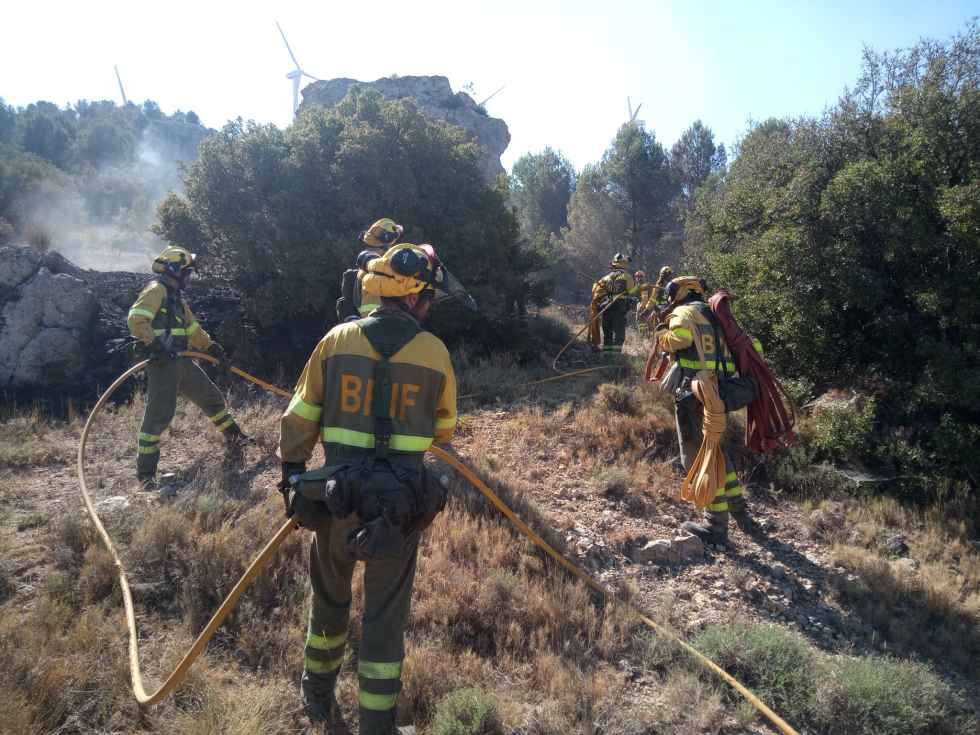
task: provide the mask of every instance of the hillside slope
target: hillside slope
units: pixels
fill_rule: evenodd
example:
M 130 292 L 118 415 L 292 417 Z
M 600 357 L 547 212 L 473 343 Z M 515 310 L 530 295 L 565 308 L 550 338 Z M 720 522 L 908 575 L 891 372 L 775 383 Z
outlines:
M 766 468 L 745 456 L 742 472 L 768 537 L 754 540 L 736 531 L 730 550 L 709 550 L 704 560 L 663 564 L 633 562 L 643 539 L 670 538 L 692 509 L 678 501 L 670 405 L 636 382 L 639 341 L 631 336 L 628 368 L 528 389 L 527 382 L 548 375 L 547 368 L 517 368 L 506 355 L 489 362 L 456 355 L 463 394 L 481 392 L 462 402 L 457 450 L 531 523 L 610 587 L 628 593 L 655 618 L 712 654 L 802 731 L 833 733 L 974 733 L 965 702 L 976 702 L 980 622 L 980 554 L 964 533 L 933 514 L 874 499 L 789 497 L 765 478 Z M 291 537 L 269 571 L 260 578 L 174 698 L 141 713 L 130 696 L 122 612 L 112 564 L 82 512 L 72 465 L 82 417 L 54 423 L 37 414 L 7 417 L 0 425 L 0 604 L 0 733 L 287 733 L 308 731 L 296 698 L 308 602 L 305 535 Z M 677 733 L 769 731 L 741 701 L 671 646 L 652 636 L 619 606 L 602 606 L 583 587 L 558 571 L 466 485 L 456 481 L 451 505 L 427 533 L 420 553 L 399 719 L 436 733 Z M 193 406 L 182 406 L 165 442 L 162 469 L 181 472 L 180 492 L 168 498 L 134 489 L 131 445 L 142 408 L 140 397 L 103 415 L 94 431 L 88 467 L 108 529 L 122 549 L 136 594 L 144 669 L 152 684 L 172 666 L 281 518 L 275 445 L 281 402 L 235 385 L 231 400 L 245 428 L 259 439 L 240 466 L 222 466 L 219 439 L 208 433 Z M 356 729 L 356 644 L 345 665 L 340 695 L 350 726 Z M 891 559 L 884 542 L 901 533 L 909 550 Z M 589 359 L 578 351 L 569 363 Z

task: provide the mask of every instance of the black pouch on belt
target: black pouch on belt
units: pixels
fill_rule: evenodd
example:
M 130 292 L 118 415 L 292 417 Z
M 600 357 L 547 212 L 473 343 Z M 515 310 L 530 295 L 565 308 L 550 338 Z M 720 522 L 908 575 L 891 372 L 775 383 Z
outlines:
M 413 487 L 400 472 L 397 476 L 384 462 L 381 467 L 376 466 L 361 473 L 361 482 L 356 500 L 357 514 L 364 524 L 350 531 L 347 540 L 347 549 L 350 556 L 356 560 L 367 561 L 398 558 L 402 556 L 407 538 L 412 531 L 412 521 L 418 514 Z M 350 471 L 351 476 L 359 473 Z
M 299 516 L 303 526 L 315 531 L 317 527 L 322 527 L 329 518 L 345 518 L 354 512 L 357 487 L 350 479 L 358 473 L 350 472 L 350 465 L 329 465 L 298 475 L 292 485 L 295 492 L 291 506 L 293 513 Z

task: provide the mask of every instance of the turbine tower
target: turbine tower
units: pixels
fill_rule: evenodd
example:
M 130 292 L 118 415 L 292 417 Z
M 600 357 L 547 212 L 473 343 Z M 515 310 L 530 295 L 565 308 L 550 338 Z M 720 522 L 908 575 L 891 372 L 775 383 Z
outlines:
M 292 110 L 294 117 L 298 109 L 299 103 L 299 92 L 301 80 L 304 76 L 317 82 L 321 80 L 305 72 L 301 67 L 293 52 L 279 23 L 275 21 L 278 29 L 290 56 L 296 68 L 287 74 L 286 78 L 292 80 L 293 90 L 293 101 Z
M 128 105 L 128 101 L 126 96 L 118 69 L 118 66 L 114 66 L 114 68 L 123 102 L 124 107 Z

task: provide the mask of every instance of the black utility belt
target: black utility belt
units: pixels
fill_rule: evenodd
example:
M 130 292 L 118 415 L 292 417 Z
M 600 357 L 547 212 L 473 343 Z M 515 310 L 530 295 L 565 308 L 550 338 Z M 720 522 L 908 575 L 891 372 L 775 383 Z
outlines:
M 305 525 L 314 526 L 331 518 L 345 519 L 356 515 L 360 524 L 348 534 L 347 549 L 353 559 L 368 561 L 401 556 L 408 538 L 428 526 L 445 505 L 447 493 L 440 482 L 431 481 L 424 467 L 410 469 L 399 467 L 386 460 L 367 458 L 362 462 L 328 465 L 290 478 L 290 485 L 295 494 L 291 507 Z

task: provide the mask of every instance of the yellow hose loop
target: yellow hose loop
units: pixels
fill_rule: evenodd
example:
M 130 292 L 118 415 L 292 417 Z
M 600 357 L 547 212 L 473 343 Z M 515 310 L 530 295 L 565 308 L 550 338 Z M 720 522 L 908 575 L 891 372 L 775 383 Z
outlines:
M 556 371 L 558 371 L 557 363 L 562 355 L 577 339 L 585 331 L 609 309 L 618 299 L 623 298 L 625 294 L 618 294 L 611 300 L 609 304 L 596 314 L 596 316 L 589 320 L 584 327 L 577 332 L 555 356 L 552 367 Z
M 138 638 L 133 600 L 123 564 L 113 543 L 97 514 L 87 486 L 84 463 L 88 437 L 91 427 L 107 401 L 129 378 L 145 368 L 149 359 L 135 365 L 118 377 L 100 397 L 90 414 L 82 431 L 77 456 L 77 474 L 83 499 L 91 519 L 116 565 L 124 603 L 129 639 L 129 654 L 132 686 L 135 697 L 141 705 L 155 704 L 167 696 L 184 678 L 189 668 L 199 656 L 229 613 L 233 610 L 239 598 L 269 562 L 283 542 L 296 527 L 292 520 L 287 520 L 256 557 L 207 624 L 178 665 L 158 689 L 149 694 L 145 691 L 139 660 Z M 286 393 L 233 367 L 233 372 L 279 394 Z M 205 359 L 217 363 L 216 359 L 201 353 L 184 352 L 182 356 Z
M 297 526 L 291 519 L 287 520 L 257 556 L 226 598 L 175 669 L 158 689 L 148 696 L 144 689 L 139 662 L 138 642 L 133 601 L 123 565 L 109 536 L 98 517 L 88 491 L 84 469 L 84 462 L 88 433 L 95 419 L 107 401 L 128 378 L 144 369 L 150 361 L 146 360 L 135 365 L 120 375 L 101 396 L 90 414 L 82 431 L 77 458 L 77 473 L 82 494 L 89 514 L 117 566 L 124 602 L 129 638 L 130 667 L 134 694 L 140 705 L 155 704 L 163 699 L 182 681 L 191 665 L 203 651 L 208 642 L 244 592 L 267 565 L 282 543 Z M 449 464 L 477 489 L 530 540 L 576 577 L 608 601 L 621 601 L 587 573 L 556 550 L 524 522 L 468 467 L 455 456 L 433 444 L 428 451 Z M 784 735 L 800 735 L 794 729 L 742 684 L 710 659 L 648 617 L 632 603 L 627 601 L 644 625 L 679 645 L 707 669 L 721 678 L 741 694 Z M 292 398 L 290 393 L 232 366 L 231 372 L 269 391 L 286 398 Z M 205 360 L 217 364 L 218 360 L 208 354 L 182 351 L 181 356 Z M 563 378 L 570 375 L 554 376 L 551 380 Z
M 608 601 L 621 601 L 580 567 L 556 550 L 523 521 L 468 467 L 452 454 L 433 444 L 429 449 L 435 456 L 449 464 L 477 489 L 529 539 L 562 566 Z M 701 664 L 724 680 L 740 693 L 784 735 L 800 735 L 794 729 L 749 690 L 723 669 L 694 648 L 652 620 L 628 600 L 626 604 L 639 615 L 639 619 L 650 629 L 678 644 Z

